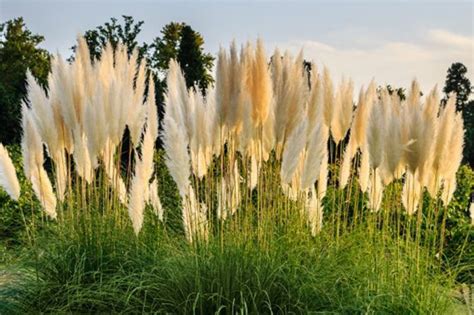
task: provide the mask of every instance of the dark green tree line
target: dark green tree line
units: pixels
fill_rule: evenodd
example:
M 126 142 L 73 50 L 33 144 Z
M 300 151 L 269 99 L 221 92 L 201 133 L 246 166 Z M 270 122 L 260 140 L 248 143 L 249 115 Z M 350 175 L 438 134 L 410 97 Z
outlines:
M 46 85 L 48 75 L 50 68 L 50 62 L 49 53 L 45 50 L 37 46 L 44 41 L 44 37 L 40 35 L 34 34 L 26 27 L 22 17 L 0 24 L 0 142 L 7 144 L 15 143 L 19 142 L 21 135 L 20 129 L 21 103 L 26 94 L 26 86 L 25 81 L 28 68 L 41 84 Z

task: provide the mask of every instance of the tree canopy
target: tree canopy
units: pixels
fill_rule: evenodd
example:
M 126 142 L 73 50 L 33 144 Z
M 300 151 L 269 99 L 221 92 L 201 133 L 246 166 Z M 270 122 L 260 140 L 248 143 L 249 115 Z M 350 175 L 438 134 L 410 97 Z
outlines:
M 27 68 L 44 87 L 47 83 L 47 79 L 50 68 L 50 54 L 45 50 L 37 46 L 44 41 L 44 37 L 40 35 L 32 33 L 25 25 L 23 18 L 20 17 L 0 24 L 0 126 L 0 142 L 7 144 L 18 142 L 21 136 L 20 128 L 21 108 L 21 102 L 25 96 L 26 92 L 26 83 L 25 83 Z
M 466 76 L 467 71 L 467 67 L 461 63 L 457 62 L 452 64 L 448 70 L 444 88 L 443 91 L 446 95 L 446 98 L 451 92 L 455 92 L 457 97 L 456 105 L 457 111 L 462 111 L 467 104 L 471 93 L 471 85 L 470 81 Z

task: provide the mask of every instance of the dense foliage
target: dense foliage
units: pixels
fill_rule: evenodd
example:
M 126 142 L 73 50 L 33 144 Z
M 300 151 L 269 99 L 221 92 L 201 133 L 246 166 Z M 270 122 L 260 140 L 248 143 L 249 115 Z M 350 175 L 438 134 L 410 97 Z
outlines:
M 37 46 L 45 40 L 43 36 L 32 33 L 26 26 L 22 17 L 0 24 L 0 130 L 0 142 L 6 144 L 19 143 L 20 137 L 20 109 L 21 101 L 26 97 L 26 90 L 25 81 L 28 68 L 43 86 L 47 83 L 47 77 L 50 70 L 49 53 L 45 50 Z

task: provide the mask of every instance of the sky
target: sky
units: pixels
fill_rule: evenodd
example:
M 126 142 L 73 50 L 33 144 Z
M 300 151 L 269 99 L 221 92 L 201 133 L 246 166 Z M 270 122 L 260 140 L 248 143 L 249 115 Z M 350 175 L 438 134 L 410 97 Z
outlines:
M 41 46 L 52 52 L 58 52 L 67 58 L 71 53 L 69 49 L 73 44 L 77 35 L 104 23 L 111 17 L 130 15 L 145 22 L 139 41 L 149 42 L 158 35 L 164 25 L 172 21 L 181 21 L 187 23 L 204 36 L 206 51 L 216 54 L 220 46 L 227 47 L 234 38 L 239 43 L 263 38 L 268 54 L 278 46 L 281 51 L 287 50 L 296 55 L 302 48 L 305 59 L 313 61 L 320 67 L 327 66 L 335 81 L 347 76 L 353 79 L 356 87 L 365 86 L 374 78 L 378 84 L 390 84 L 396 87 L 407 87 L 415 77 L 424 91 L 429 90 L 436 84 L 443 88 L 448 67 L 454 62 L 462 62 L 467 66 L 469 79 L 474 83 L 474 1 L 404 1 L 398 0 L 344 1 L 172 1 L 130 0 L 126 1 L 98 0 L 66 1 L 40 0 L 0 0 L 0 22 L 23 15 L 27 25 L 33 32 L 44 35 L 46 40 Z

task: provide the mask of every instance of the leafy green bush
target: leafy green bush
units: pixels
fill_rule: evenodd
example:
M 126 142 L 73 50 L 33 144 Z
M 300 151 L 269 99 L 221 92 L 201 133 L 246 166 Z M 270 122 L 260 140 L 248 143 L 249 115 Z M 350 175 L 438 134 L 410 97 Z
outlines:
M 13 145 L 8 147 L 9 152 L 16 169 L 21 188 L 21 195 L 18 202 L 11 199 L 3 189 L 0 189 L 0 246 L 7 248 L 17 245 L 23 244 L 27 238 L 27 231 L 35 220 L 41 220 L 42 216 L 41 209 L 32 191 L 31 186 L 24 176 L 22 169 L 21 147 L 17 145 Z
M 445 257 L 447 262 L 452 268 L 456 268 L 459 271 L 458 280 L 459 282 L 474 284 L 474 247 L 471 245 L 474 244 L 474 230 L 471 224 L 471 220 L 469 210 L 471 193 L 474 193 L 474 170 L 467 165 L 463 165 L 457 173 L 457 187 L 453 199 L 448 207 L 446 223 L 446 244 Z

